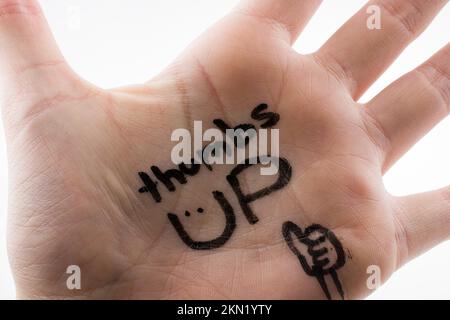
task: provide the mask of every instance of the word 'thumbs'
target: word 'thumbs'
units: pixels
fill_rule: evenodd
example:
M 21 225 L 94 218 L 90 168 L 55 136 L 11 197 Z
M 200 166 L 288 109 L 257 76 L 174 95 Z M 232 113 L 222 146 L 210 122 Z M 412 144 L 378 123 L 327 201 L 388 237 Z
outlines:
M 255 126 L 251 124 L 241 124 L 233 128 L 220 119 L 216 119 L 212 122 L 218 127 L 208 129 L 203 132 L 203 125 L 202 121 L 194 121 L 193 138 L 189 130 L 182 128 L 177 129 L 172 132 L 171 141 L 178 141 L 178 144 L 173 147 L 171 154 L 171 159 L 174 164 L 185 163 L 191 163 L 192 158 L 195 164 L 204 164 L 208 165 L 219 164 L 241 164 L 248 160 L 252 164 L 257 164 L 258 162 L 263 165 L 260 169 L 261 175 L 274 175 L 278 173 L 279 165 L 279 129 L 266 129 L 277 124 L 279 120 L 279 115 L 272 112 L 261 112 L 268 107 L 266 104 L 261 104 L 254 109 L 251 115 L 254 120 L 268 120 L 261 125 L 261 129 L 256 130 Z M 207 146 L 203 146 L 204 142 L 208 142 Z

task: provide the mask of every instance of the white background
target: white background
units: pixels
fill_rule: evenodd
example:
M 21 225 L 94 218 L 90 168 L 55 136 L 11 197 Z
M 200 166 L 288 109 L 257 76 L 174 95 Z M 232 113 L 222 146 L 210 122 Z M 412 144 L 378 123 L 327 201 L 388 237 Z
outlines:
M 166 65 L 193 39 L 236 4 L 236 0 L 46 0 L 40 0 L 58 43 L 72 67 L 85 78 L 101 87 L 108 88 L 148 80 Z M 442 187 L 450 183 L 450 118 L 447 118 L 411 150 L 385 177 L 385 183 L 388 190 L 396 196 Z M 387 283 L 369 298 L 375 299 L 450 299 L 450 242 L 446 242 L 410 263 L 397 272 Z M 409 47 L 362 99 L 368 100 L 396 78 L 418 65 L 449 41 L 450 21 L 450 4 L 443 11 L 424 34 Z M 307 53 L 316 50 L 338 27 L 364 4 L 364 0 L 326 0 L 295 46 L 298 51 Z M 2 135 L 0 144 L 0 298 L 12 300 L 15 296 L 14 287 L 7 260 L 5 234 L 7 191 L 7 169 L 4 139 Z

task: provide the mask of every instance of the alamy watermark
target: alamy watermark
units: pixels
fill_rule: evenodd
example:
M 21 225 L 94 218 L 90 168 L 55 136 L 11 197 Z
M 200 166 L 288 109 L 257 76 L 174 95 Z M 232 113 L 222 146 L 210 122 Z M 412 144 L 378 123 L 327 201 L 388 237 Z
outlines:
M 371 30 L 380 30 L 381 28 L 381 8 L 377 5 L 371 5 L 367 7 L 366 12 L 366 13 L 370 15 L 367 19 L 366 24 L 368 29 Z
M 227 164 L 240 164 L 244 163 L 251 164 L 262 164 L 260 171 L 261 175 L 274 175 L 278 173 L 279 163 L 279 129 L 265 129 L 243 128 L 226 129 L 225 132 L 215 128 L 211 128 L 204 131 L 202 121 L 194 121 L 193 137 L 188 129 L 181 128 L 177 129 L 172 132 L 171 141 L 178 142 L 173 148 L 171 154 L 171 159 L 173 163 L 178 164 L 182 163 L 189 164 L 191 163 L 200 164 L 204 163 L 208 165 Z
M 69 276 L 66 281 L 66 287 L 70 290 L 81 290 L 81 270 L 79 266 L 77 265 L 71 265 L 67 267 L 66 272 Z
M 366 285 L 369 290 L 374 290 L 378 289 L 381 285 L 381 268 L 377 265 L 370 265 L 369 267 L 368 265 L 366 272 L 369 276 L 366 281 Z

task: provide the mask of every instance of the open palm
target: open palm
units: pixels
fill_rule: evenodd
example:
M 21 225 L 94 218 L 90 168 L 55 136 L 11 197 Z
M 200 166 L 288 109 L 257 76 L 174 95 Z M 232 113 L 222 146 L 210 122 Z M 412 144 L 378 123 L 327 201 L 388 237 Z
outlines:
M 176 61 L 148 83 L 106 91 L 83 81 L 71 71 L 56 47 L 36 1 L 0 0 L 0 60 L 3 110 L 10 168 L 9 251 L 19 297 L 150 298 L 287 298 L 291 299 L 360 298 L 370 293 L 366 285 L 368 266 L 379 266 L 383 281 L 405 262 L 450 236 L 450 189 L 399 198 L 387 194 L 381 179 L 386 170 L 426 132 L 448 114 L 450 98 L 450 49 L 448 45 L 427 62 L 394 83 L 364 106 L 356 101 L 395 58 L 422 31 L 447 1 L 391 0 L 371 1 L 381 9 L 382 29 L 368 30 L 365 6 L 316 53 L 302 57 L 290 47 L 321 1 L 315 0 L 246 0 L 199 38 Z M 252 114 L 259 105 L 266 108 L 258 114 L 275 113 L 279 115 L 280 155 L 287 164 L 278 177 L 282 184 L 243 204 L 229 180 L 232 165 L 200 166 L 198 173 L 159 182 L 154 171 L 178 168 L 171 160 L 171 133 L 178 128 L 192 129 L 195 121 L 201 121 L 206 130 L 218 119 L 232 127 L 250 123 L 259 128 L 265 122 Z M 253 194 L 274 183 L 276 177 L 266 177 L 249 167 L 237 176 L 242 194 Z M 81 290 L 68 290 L 66 268 L 72 265 L 81 267 Z M 257 219 L 247 219 L 249 210 Z

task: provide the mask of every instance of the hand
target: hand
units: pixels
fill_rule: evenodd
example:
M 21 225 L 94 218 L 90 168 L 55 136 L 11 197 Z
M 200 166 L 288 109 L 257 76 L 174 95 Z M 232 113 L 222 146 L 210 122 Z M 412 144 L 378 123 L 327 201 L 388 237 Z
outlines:
M 8 146 L 10 188 L 8 246 L 19 298 L 287 298 L 291 299 L 362 298 L 368 294 L 366 268 L 372 264 L 381 267 L 383 282 L 404 263 L 450 236 L 450 188 L 399 198 L 387 194 L 381 177 L 397 159 L 450 111 L 450 48 L 449 44 L 429 60 L 388 87 L 364 106 L 356 101 L 448 1 L 375 0 L 370 3 L 381 6 L 382 30 L 366 29 L 366 7 L 357 13 L 317 53 L 301 56 L 290 47 L 321 2 L 317 0 L 245 0 L 190 46 L 176 61 L 148 83 L 104 91 L 81 79 L 70 69 L 57 48 L 36 1 L 0 0 L 0 66 L 3 113 Z M 171 179 L 173 192 L 155 174 L 158 168 L 163 171 L 176 168 L 170 157 L 173 146 L 170 133 L 179 128 L 193 129 L 194 121 L 202 121 L 204 129 L 215 127 L 214 119 L 233 127 L 249 122 L 259 128 L 263 122 L 250 115 L 257 107 L 266 104 L 267 108 L 257 112 L 270 112 L 281 117 L 274 127 L 280 130 L 280 157 L 287 161 L 278 176 L 282 183 L 249 203 L 238 203 L 236 188 L 226 179 L 235 166 L 214 166 L 211 171 L 202 164 L 197 174 Z M 253 194 L 277 180 L 240 167 L 245 171 L 235 176 L 244 195 Z M 66 289 L 66 268 L 77 264 L 81 270 L 81 290 Z

